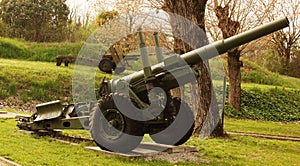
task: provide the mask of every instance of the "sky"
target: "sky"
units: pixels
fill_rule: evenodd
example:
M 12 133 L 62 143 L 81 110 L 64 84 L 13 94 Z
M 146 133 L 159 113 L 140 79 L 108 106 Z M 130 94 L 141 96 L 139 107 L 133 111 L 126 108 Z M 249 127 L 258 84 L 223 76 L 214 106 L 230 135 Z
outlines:
M 74 12 L 75 8 L 76 9 L 76 13 L 77 17 L 80 16 L 81 18 L 85 18 L 85 17 L 88 12 L 91 18 L 92 18 L 96 16 L 96 15 L 100 13 L 98 12 L 112 10 L 113 8 L 112 6 L 111 8 L 109 4 L 114 4 L 114 1 L 116 0 L 109 0 L 101 1 L 106 3 L 109 5 L 105 5 L 105 8 L 101 8 L 95 9 L 97 8 L 93 7 L 93 4 L 95 4 L 97 0 L 66 0 L 66 4 L 69 6 L 70 10 Z

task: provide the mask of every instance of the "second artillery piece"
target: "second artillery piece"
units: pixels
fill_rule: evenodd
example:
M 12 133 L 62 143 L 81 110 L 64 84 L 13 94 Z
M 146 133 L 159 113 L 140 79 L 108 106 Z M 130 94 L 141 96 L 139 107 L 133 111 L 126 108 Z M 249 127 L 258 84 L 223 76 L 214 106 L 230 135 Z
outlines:
M 109 81 L 104 81 L 99 89 L 99 93 L 101 97 L 97 103 L 91 103 L 87 104 L 81 103 L 73 105 L 62 106 L 59 101 L 42 104 L 37 106 L 37 111 L 29 118 L 24 117 L 19 119 L 18 123 L 18 127 L 22 129 L 31 130 L 77 129 L 89 128 L 92 137 L 100 148 L 112 151 L 121 152 L 129 152 L 138 146 L 143 138 L 144 134 L 148 133 L 155 142 L 163 144 L 176 145 L 182 144 L 188 140 L 192 134 L 194 125 L 194 115 L 187 103 L 171 96 L 169 91 L 192 81 L 192 77 L 199 77 L 199 73 L 193 66 L 200 62 L 214 57 L 224 53 L 231 49 L 281 29 L 289 25 L 287 18 L 283 18 L 242 33 L 238 35 L 222 40 L 213 43 L 181 55 L 176 55 L 163 59 L 161 54 L 161 50 L 156 50 L 157 58 L 160 63 L 150 67 L 148 55 L 143 37 L 142 32 L 138 32 L 141 42 L 141 55 L 144 68 L 142 70 L 118 79 L 113 79 Z M 158 40 L 157 45 L 159 49 Z

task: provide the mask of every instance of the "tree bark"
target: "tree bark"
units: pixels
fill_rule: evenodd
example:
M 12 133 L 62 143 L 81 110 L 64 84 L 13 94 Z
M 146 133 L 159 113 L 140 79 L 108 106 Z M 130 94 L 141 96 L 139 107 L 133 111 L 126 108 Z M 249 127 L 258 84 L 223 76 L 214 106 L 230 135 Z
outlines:
M 192 97 L 198 97 L 195 99 L 200 99 L 196 104 L 198 104 L 198 110 L 196 115 L 194 133 L 199 135 L 202 129 L 206 118 L 210 109 L 211 101 L 211 94 L 212 96 L 211 89 L 211 85 L 212 85 L 210 76 L 207 64 L 208 63 L 202 62 L 198 64 L 197 65 L 198 70 L 199 68 L 201 74 L 200 77 L 197 78 L 197 82 L 199 89 L 199 91 L 197 95 L 199 95 L 199 97 L 195 96 Z
M 178 20 L 171 20 L 172 30 L 173 28 L 173 33 L 182 33 L 176 36 L 182 36 L 194 42 L 192 46 L 185 43 L 179 39 L 175 39 L 175 53 L 181 54 L 203 46 L 208 44 L 207 39 L 205 35 L 205 11 L 207 0 L 164 0 L 164 4 L 163 9 L 168 12 L 176 14 L 184 17 L 190 20 L 195 24 L 202 29 L 204 33 L 201 35 L 197 34 L 193 34 L 193 29 L 190 29 L 191 27 L 184 26 L 182 22 L 178 22 Z M 197 80 L 198 91 L 193 91 L 191 93 L 194 106 L 192 107 L 197 108 L 194 133 L 199 134 L 203 126 L 205 120 L 210 109 L 211 99 L 212 95 L 211 86 L 212 85 L 209 71 L 207 62 L 202 62 L 194 66 L 199 70 L 201 75 Z
M 242 63 L 239 58 L 240 58 L 240 51 L 237 49 L 235 49 L 228 52 L 228 63 L 229 81 L 230 86 L 229 88 L 229 92 L 228 101 L 230 105 L 231 106 L 237 110 L 240 111 L 240 107 L 241 89 L 241 73 L 240 68 L 243 66 Z
M 240 107 L 241 85 L 241 73 L 240 68 L 243 66 L 241 61 L 240 60 L 240 56 L 241 52 L 238 47 L 227 52 L 227 58 L 229 77 L 229 86 L 230 84 L 229 91 L 229 105 L 236 109 L 236 110 L 240 111 Z M 218 27 L 221 29 L 224 40 L 225 39 L 234 35 L 237 34 L 238 30 L 240 27 L 240 25 L 238 21 L 234 21 L 230 18 L 229 11 L 229 6 L 225 4 L 225 7 L 217 6 L 214 10 L 219 21 Z

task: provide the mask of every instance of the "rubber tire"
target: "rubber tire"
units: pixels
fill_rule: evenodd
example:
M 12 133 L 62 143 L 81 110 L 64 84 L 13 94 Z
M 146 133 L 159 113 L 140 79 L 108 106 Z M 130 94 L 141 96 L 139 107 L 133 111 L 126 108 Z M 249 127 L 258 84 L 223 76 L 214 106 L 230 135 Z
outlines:
M 111 74 L 114 67 L 114 63 L 108 58 L 103 58 L 99 63 L 98 68 L 102 71 L 106 73 Z
M 109 109 L 113 109 L 118 110 L 114 102 L 114 99 L 116 99 L 124 104 L 124 107 L 128 106 L 129 107 L 125 109 L 135 109 L 130 107 L 130 103 L 128 105 L 129 99 L 118 94 L 110 94 L 106 96 L 99 102 L 98 107 L 96 106 L 93 110 L 90 117 L 90 132 L 92 137 L 100 148 L 105 150 L 124 153 L 128 153 L 130 152 L 138 146 L 142 140 L 144 134 L 143 131 L 143 123 L 128 118 L 122 114 L 123 117 L 125 122 L 124 128 L 120 137 L 116 139 L 111 139 L 104 136 L 104 134 L 101 134 L 100 130 L 101 124 L 100 120 L 104 117 L 102 112 L 103 112 Z
M 178 119 L 176 116 L 176 118 L 171 125 L 164 130 L 160 132 L 154 134 L 150 134 L 150 136 L 154 142 L 161 144 L 174 145 L 181 145 L 184 143 L 192 136 L 194 128 L 194 115 L 188 104 L 182 101 L 178 98 L 173 98 L 173 102 L 176 108 L 177 113 L 177 115 L 181 105 L 182 109 L 180 115 L 185 115 L 183 116 L 179 116 L 183 118 Z M 188 127 L 189 127 L 188 130 L 183 128 Z M 180 136 L 178 139 L 178 135 Z

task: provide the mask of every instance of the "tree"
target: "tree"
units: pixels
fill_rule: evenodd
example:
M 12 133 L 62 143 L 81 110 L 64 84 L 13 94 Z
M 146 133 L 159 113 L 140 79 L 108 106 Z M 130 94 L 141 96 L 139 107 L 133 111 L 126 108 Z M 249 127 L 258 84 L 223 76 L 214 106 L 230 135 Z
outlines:
M 278 1 L 278 3 L 275 7 L 275 8 L 274 12 L 270 13 L 268 18 L 271 20 L 271 19 L 275 19 L 277 17 L 281 17 L 286 16 L 289 18 L 290 24 L 288 30 L 284 29 L 277 32 L 272 35 L 271 36 L 271 41 L 273 44 L 272 46 L 276 49 L 277 53 L 284 59 L 283 66 L 283 71 L 280 72 L 283 74 L 289 74 L 291 69 L 292 70 L 293 70 L 291 65 L 294 58 L 296 61 L 299 57 L 298 58 L 296 52 L 297 45 L 299 48 L 300 34 L 300 5 L 298 0 L 285 0 L 281 1 Z
M 198 109 L 196 114 L 195 125 L 194 133 L 200 134 L 202 127 L 203 129 L 204 122 L 208 115 L 210 110 L 211 103 L 215 96 L 213 95 L 211 78 L 210 77 L 208 62 L 202 62 L 194 66 L 201 72 L 201 76 L 197 78 L 197 86 L 199 87 L 198 91 L 193 91 L 192 95 L 193 103 L 196 107 L 194 107 Z M 169 13 L 172 13 L 179 15 L 193 22 L 205 32 L 205 12 L 207 0 L 169 0 L 150 0 L 151 4 L 156 7 L 159 6 L 165 11 Z M 171 14 L 170 23 L 171 21 L 172 31 L 175 36 L 179 36 L 188 35 L 187 37 L 191 40 L 195 42 L 193 46 L 189 45 L 180 39 L 175 37 L 174 42 L 174 53 L 181 54 L 203 46 L 209 43 L 208 42 L 206 36 L 203 34 L 199 36 L 199 34 L 194 34 L 195 31 L 190 27 L 186 26 L 184 21 L 173 18 Z M 213 131 L 214 135 L 223 135 L 223 127 L 217 127 L 218 130 Z
M 145 1 L 146 0 L 116 0 L 116 9 L 119 13 L 126 20 L 126 27 L 128 27 L 127 32 L 125 33 L 130 34 L 132 33 L 134 29 L 133 27 L 138 25 L 135 24 L 142 24 L 142 22 L 137 22 L 141 20 L 141 18 L 146 21 L 147 16 L 145 16 L 143 10 L 145 10 L 145 5 L 144 7 Z
M 239 0 L 214 0 L 209 3 L 210 12 L 208 12 L 209 23 L 210 27 L 214 27 L 210 34 L 215 40 L 221 38 L 225 39 L 256 26 L 260 25 L 267 16 L 267 14 L 273 9 L 276 2 L 275 0 L 271 1 L 267 1 L 263 0 L 259 1 L 255 0 L 249 0 L 245 1 Z M 245 51 L 248 44 L 232 49 L 227 52 L 227 58 L 229 81 L 229 95 L 228 99 L 229 105 L 239 111 L 241 108 L 240 102 L 241 92 L 241 68 L 243 64 L 240 58 Z M 264 13 L 260 13 L 260 15 L 257 15 L 257 9 L 261 9 Z M 264 4 L 269 7 L 264 8 L 262 4 Z M 215 27 L 219 27 L 220 33 L 219 32 Z M 215 16 L 211 14 L 214 12 Z
M 10 36 L 15 37 L 23 38 L 27 40 L 39 42 L 56 41 L 63 41 L 66 36 L 68 21 L 69 10 L 67 5 L 65 4 L 65 0 L 4 0 L 0 4 L 1 19 L 2 19 L 4 23 L 8 24 L 11 29 Z
M 8 24 L 5 24 L 1 19 L 0 21 L 0 36 L 3 37 L 7 37 L 8 36 L 9 28 L 7 25 Z
M 96 24 L 97 26 L 101 26 L 113 19 L 117 17 L 119 16 L 117 15 L 119 15 L 117 11 L 113 10 L 111 11 L 105 11 L 100 13 L 97 17 L 95 21 L 96 21 Z

